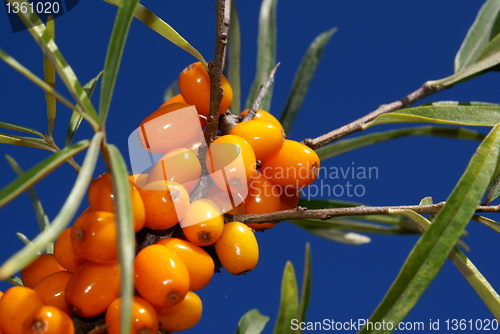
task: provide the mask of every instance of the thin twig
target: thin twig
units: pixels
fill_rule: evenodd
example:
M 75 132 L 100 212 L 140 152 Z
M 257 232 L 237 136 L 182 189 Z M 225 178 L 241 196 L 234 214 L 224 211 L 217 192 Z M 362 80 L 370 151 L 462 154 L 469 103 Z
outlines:
M 277 69 L 280 64 L 281 63 L 277 63 L 273 69 L 271 71 L 268 78 L 265 83 L 264 83 L 259 87 L 259 91 L 257 96 L 252 104 L 251 108 L 250 109 L 245 116 L 241 121 L 245 121 L 252 120 L 254 117 L 263 99 L 274 81 L 274 76 Z
M 61 150 L 57 145 L 51 136 L 47 135 L 45 135 L 44 139 L 47 144 L 57 152 L 60 152 Z M 65 160 L 70 165 L 76 170 L 77 174 L 80 172 L 81 168 L 81 166 L 75 161 L 73 157 L 71 157 Z
M 350 123 L 328 133 L 313 139 L 307 139 L 303 140 L 303 143 L 313 149 L 316 149 L 355 132 L 362 130 L 364 125 L 382 114 L 409 107 L 414 103 L 428 96 L 438 92 L 444 89 L 444 86 L 433 86 L 427 83 L 424 84 L 424 85 L 414 92 L 399 100 L 388 104 L 382 105 L 374 111 Z
M 390 206 L 361 206 L 341 208 L 321 209 L 309 210 L 304 207 L 298 207 L 294 209 L 280 211 L 269 213 L 259 214 L 237 215 L 232 217 L 233 220 L 248 224 L 249 223 L 257 223 L 270 222 L 275 223 L 286 220 L 299 219 L 316 219 L 325 220 L 333 217 L 346 216 L 369 215 L 392 214 L 394 210 L 411 210 L 421 214 L 434 214 L 439 212 L 446 202 L 436 203 L 437 204 L 427 205 Z M 500 212 L 500 204 L 493 206 L 478 206 L 475 212 Z

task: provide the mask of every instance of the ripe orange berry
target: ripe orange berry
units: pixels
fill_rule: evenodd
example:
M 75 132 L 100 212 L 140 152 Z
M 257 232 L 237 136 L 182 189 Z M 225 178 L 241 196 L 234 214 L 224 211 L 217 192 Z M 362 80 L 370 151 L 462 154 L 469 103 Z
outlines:
M 102 174 L 96 179 L 91 182 L 88 192 L 88 198 L 91 210 L 94 211 L 102 211 L 115 213 L 114 196 L 113 192 L 112 177 L 110 173 L 107 172 Z M 132 208 L 134 220 L 134 231 L 137 232 L 143 228 L 145 221 L 145 214 L 146 216 L 144 205 L 141 197 L 137 188 L 131 183 L 130 185 Z
M 194 152 L 186 148 L 179 148 L 173 150 L 162 156 L 158 162 L 154 165 L 149 174 L 147 181 L 147 183 L 163 180 L 176 182 L 180 184 L 190 193 L 195 188 L 199 181 L 202 171 L 200 163 Z
M 69 280 L 66 286 L 65 293 L 65 298 L 67 303 L 77 315 L 85 317 L 93 317 L 102 313 L 106 310 L 113 300 L 119 297 L 120 291 L 119 263 L 102 264 L 91 262 L 87 262 L 76 271 Z
M 320 161 L 316 152 L 305 145 L 295 141 L 289 140 L 285 140 L 284 145 L 280 151 L 269 157 L 262 160 L 261 169 L 261 173 L 272 182 L 283 187 L 289 187 L 300 188 L 310 185 L 317 177 L 319 173 Z
M 24 321 L 22 334 L 74 334 L 75 330 L 74 325 L 70 317 L 63 311 L 51 305 L 46 305 L 38 308 Z
M 281 188 L 275 185 L 264 177 L 262 174 L 258 173 L 258 176 L 251 181 L 247 198 L 245 200 L 245 214 L 258 214 L 274 212 L 281 210 L 281 199 L 280 201 Z M 247 226 L 257 231 L 262 231 L 274 227 L 275 223 L 252 223 Z
M 276 119 L 273 115 L 266 111 L 261 109 L 258 109 L 252 120 L 256 120 L 267 121 L 275 124 L 282 128 L 282 126 L 278 119 Z M 242 117 L 246 116 L 249 110 L 250 109 L 247 109 L 240 113 L 240 117 Z
M 175 182 L 169 181 L 156 181 L 146 185 L 140 191 L 146 210 L 146 221 L 145 226 L 152 229 L 159 230 L 170 228 L 179 222 L 179 220 L 183 218 L 189 205 L 189 194 L 183 186 Z
M 241 193 L 245 198 L 248 183 L 256 175 L 256 159 L 252 148 L 248 142 L 239 136 L 231 135 L 225 135 L 215 139 L 210 146 L 206 158 L 206 166 L 211 178 L 218 187 L 222 190 L 227 191 L 232 194 Z
M 294 188 L 288 187 L 284 188 L 280 187 L 281 191 L 280 199 L 281 201 L 281 210 L 285 210 L 294 209 L 297 205 L 300 199 L 301 193 L 301 188 Z
M 73 310 L 67 305 L 65 298 L 65 290 L 67 283 L 71 277 L 72 273 L 68 271 L 61 271 L 50 275 L 38 282 L 33 289 L 35 291 L 42 297 L 47 304 L 57 307 L 71 316 L 73 314 Z
M 243 199 L 238 196 L 230 196 L 227 192 L 220 190 L 217 186 L 213 186 L 209 191 L 206 196 L 206 198 L 212 201 L 218 205 L 223 213 L 228 213 L 233 215 L 237 215 L 244 214 L 245 212 Z
M 181 147 L 193 141 L 201 130 L 198 114 L 195 108 L 187 104 L 181 103 L 174 103 L 163 106 L 151 114 L 142 121 L 138 130 L 138 139 L 141 145 L 148 151 L 152 153 L 158 153 L 163 154 L 173 149 Z
M 128 177 L 129 179 L 136 188 L 142 188 L 147 182 L 148 174 L 133 174 L 135 175 L 131 175 Z
M 37 309 L 37 308 L 46 304 L 44 300 L 33 290 L 27 287 L 21 286 L 15 286 L 10 288 L 4 293 L 0 299 L 0 329 L 6 334 L 19 334 L 23 332 L 23 324 L 26 318 Z
M 162 104 L 160 108 L 165 106 L 169 104 L 178 103 L 188 104 L 184 99 L 181 94 L 177 94 Z M 199 118 L 201 127 L 204 128 L 206 125 L 206 120 L 202 118 Z
M 73 247 L 71 239 L 71 227 L 64 230 L 59 236 L 56 240 L 54 246 L 54 255 L 58 263 L 67 270 L 71 272 L 75 271 L 82 265 L 88 261 L 87 259 L 83 258 L 76 253 Z
M 212 278 L 214 271 L 214 262 L 210 255 L 202 248 L 187 241 L 176 238 L 164 238 L 155 243 L 164 246 L 168 248 L 178 255 L 185 264 L 190 276 L 190 290 L 195 291 L 206 287 Z
M 256 120 L 250 120 L 238 124 L 231 129 L 230 134 L 240 136 L 248 142 L 252 148 L 255 154 L 257 160 L 261 160 L 269 156 L 278 152 L 283 146 L 285 139 L 285 134 L 282 127 L 274 123 L 266 121 Z
M 182 302 L 172 307 L 166 308 L 161 308 L 155 307 L 160 325 L 159 326 L 160 329 L 172 332 L 184 331 L 192 327 L 198 323 L 202 314 L 202 302 L 198 295 L 191 291 L 189 291 Z
M 224 225 L 224 230 L 220 239 L 215 244 L 216 252 L 224 268 L 230 273 L 235 275 L 244 274 L 254 269 L 257 264 L 259 257 L 259 251 L 258 244 L 253 231 L 249 227 L 242 223 L 238 222 L 230 222 Z
M 189 272 L 180 257 L 171 250 L 161 245 L 150 245 L 141 250 L 137 255 L 134 261 L 134 285 L 142 297 L 155 306 L 164 307 L 171 307 L 181 302 L 189 289 L 190 283 Z
M 216 242 L 219 238 L 222 232 L 224 224 L 224 219 L 223 214 L 217 204 L 207 199 L 200 199 L 191 203 L 184 217 L 180 223 L 184 234 L 189 241 L 194 244 L 200 246 L 207 246 Z
M 117 261 L 118 257 L 117 240 L 117 232 L 116 217 L 114 213 L 101 211 L 92 211 L 78 217 L 71 229 L 71 239 L 75 252 L 80 256 L 91 261 L 101 263 L 107 263 Z
M 132 302 L 132 311 L 130 319 L 132 323 L 132 334 L 157 334 L 159 329 L 158 319 L 155 310 L 151 304 L 142 298 L 134 295 Z M 106 330 L 108 334 L 121 334 L 120 315 L 121 317 L 121 298 L 116 298 L 110 305 L 107 310 L 105 317 L 105 323 L 107 326 Z
M 179 89 L 183 97 L 188 104 L 195 105 L 199 114 L 208 117 L 210 108 L 210 78 L 203 65 L 201 62 L 196 62 L 186 67 L 180 74 L 178 81 Z M 223 96 L 218 114 L 220 115 L 230 108 L 233 98 L 232 88 L 224 75 L 222 75 L 220 85 L 223 89 Z
M 21 270 L 21 278 L 25 287 L 33 288 L 39 281 L 53 273 L 65 270 L 57 261 L 53 254 L 41 254 L 32 262 L 28 266 Z

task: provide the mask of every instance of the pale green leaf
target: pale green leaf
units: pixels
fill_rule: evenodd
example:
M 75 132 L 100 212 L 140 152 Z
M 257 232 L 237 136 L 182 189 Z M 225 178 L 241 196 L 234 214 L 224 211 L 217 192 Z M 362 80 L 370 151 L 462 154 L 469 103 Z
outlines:
M 360 245 L 371 241 L 365 235 L 357 235 L 357 233 L 349 234 L 345 231 L 375 234 L 385 234 L 389 235 L 398 234 L 409 234 L 420 233 L 420 230 L 413 227 L 405 220 L 406 224 L 402 224 L 401 226 L 386 226 L 378 224 L 360 222 L 357 215 L 354 220 L 338 217 L 334 217 L 327 220 L 319 220 L 309 219 L 291 220 L 292 223 L 306 230 L 307 231 L 330 240 L 353 245 Z M 329 239 L 330 233 L 337 238 Z M 368 217 L 370 216 L 362 216 L 362 218 Z M 328 230 L 336 230 L 331 232 Z
M 44 137 L 44 135 L 40 132 L 36 130 L 26 127 L 18 125 L 8 123 L 4 122 L 0 122 L 0 128 L 8 129 L 9 130 L 13 130 L 26 133 L 32 134 L 37 136 L 43 139 Z
M 48 127 L 48 136 L 52 138 L 53 131 L 56 115 L 56 101 L 55 96 L 47 92 L 45 93 L 47 109 Z M 52 64 L 46 56 L 43 57 L 44 71 L 44 79 L 47 84 L 55 89 L 56 81 L 55 69 Z M 47 21 L 47 32 L 50 37 L 55 41 L 55 20 L 52 19 Z
M 177 85 L 177 81 L 173 81 L 167 88 L 164 93 L 163 98 L 164 102 L 168 101 L 169 100 L 175 96 L 179 94 L 178 86 Z
M 472 219 L 486 226 L 499 233 L 500 233 L 500 223 L 489 218 L 482 216 L 481 216 L 476 215 L 472 217 Z
M 262 315 L 257 309 L 252 309 L 243 315 L 239 321 L 237 330 L 236 330 L 235 334 L 260 334 L 263 330 L 265 326 L 271 317 Z
M 6 144 L 20 146 L 43 149 L 52 152 L 56 151 L 51 147 L 43 140 L 39 138 L 26 137 L 6 134 L 0 133 L 0 144 Z
M 232 113 L 238 115 L 241 110 L 241 73 L 240 69 L 241 55 L 241 44 L 240 23 L 235 0 L 231 0 L 230 25 L 228 33 L 229 61 L 228 59 L 228 80 L 231 86 L 233 93 L 233 99 L 231 107 Z
M 311 257 L 310 244 L 306 242 L 305 253 L 305 259 L 303 276 L 299 306 L 297 317 L 297 321 L 300 323 L 305 321 L 308 307 L 310 301 L 312 284 L 311 283 Z M 294 334 L 298 334 L 303 332 L 299 328 L 293 332 Z
M 477 62 L 478 62 L 490 56 L 499 51 L 500 51 L 500 33 L 498 34 L 497 34 L 495 38 L 493 38 L 483 50 L 479 56 L 478 55 Z
M 290 326 L 292 319 L 296 320 L 299 306 L 298 293 L 298 289 L 295 272 L 291 262 L 287 261 L 284 271 L 281 286 L 281 293 L 280 304 L 273 334 L 293 334 L 292 326 Z

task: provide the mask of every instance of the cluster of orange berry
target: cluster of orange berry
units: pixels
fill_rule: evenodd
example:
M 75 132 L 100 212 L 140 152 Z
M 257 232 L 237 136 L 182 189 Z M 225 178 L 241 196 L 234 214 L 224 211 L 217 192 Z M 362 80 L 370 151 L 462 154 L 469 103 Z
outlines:
M 185 330 L 195 325 L 201 317 L 203 303 L 195 292 L 208 285 L 216 268 L 214 258 L 229 272 L 236 275 L 245 273 L 255 268 L 259 257 L 259 249 L 254 232 L 274 227 L 272 223 L 245 224 L 226 220 L 229 215 L 268 213 L 296 207 L 301 188 L 315 181 L 319 167 L 318 155 L 303 144 L 285 139 L 284 131 L 278 120 L 264 110 L 258 110 L 253 119 L 238 123 L 226 134 L 216 138 L 203 154 L 204 135 L 202 130 L 209 112 L 210 79 L 201 62 L 187 67 L 180 75 L 178 83 L 181 93 L 165 103 L 140 124 L 135 138 L 148 153 L 161 155 L 149 170 L 129 176 L 135 232 L 145 233 L 177 229 L 181 232 L 139 247 L 134 262 L 134 283 L 136 294 L 133 299 L 132 325 L 135 333 L 157 333 L 159 329 L 174 332 Z M 0 334 L 41 333 L 75 333 L 71 316 L 92 318 L 104 315 L 105 328 L 109 334 L 120 333 L 120 272 L 117 245 L 117 225 L 111 174 L 105 173 L 91 182 L 88 192 L 89 207 L 56 240 L 53 254 L 42 254 L 20 273 L 25 287 L 11 287 L 0 299 Z M 221 116 L 232 104 L 232 89 L 223 76 L 220 84 L 224 91 L 220 112 Z

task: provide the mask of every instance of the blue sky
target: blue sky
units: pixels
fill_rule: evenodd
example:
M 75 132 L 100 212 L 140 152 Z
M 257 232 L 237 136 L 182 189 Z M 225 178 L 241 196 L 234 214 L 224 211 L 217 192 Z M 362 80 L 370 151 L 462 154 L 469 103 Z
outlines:
M 279 1 L 277 9 L 278 32 L 277 59 L 281 64 L 276 75 L 271 112 L 278 117 L 284 106 L 297 68 L 307 47 L 317 35 L 334 27 L 339 28 L 325 49 L 322 60 L 289 138 L 296 140 L 316 137 L 350 122 L 387 103 L 397 100 L 417 89 L 426 81 L 443 78 L 453 73 L 453 60 L 481 5 L 481 1 L 456 2 L 451 0 L 433 1 L 312 1 Z M 286 261 L 291 260 L 301 281 L 305 242 L 311 243 L 313 287 L 307 321 L 367 319 L 384 296 L 416 241 L 417 236 L 392 236 L 370 235 L 371 243 L 360 246 L 350 246 L 332 242 L 310 234 L 288 223 L 282 223 L 272 230 L 257 234 L 261 252 L 260 262 L 256 269 L 245 276 L 233 276 L 224 271 L 215 275 L 210 285 L 199 293 L 204 305 L 202 321 L 187 333 L 233 333 L 241 315 L 253 308 L 272 317 L 264 333 L 271 333 L 278 310 L 281 276 Z M 436 202 L 445 200 L 462 174 L 479 142 L 428 137 L 410 137 L 375 145 L 347 153 L 324 162 L 324 167 L 347 168 L 352 166 L 378 169 L 378 176 L 368 180 L 348 178 L 352 184 L 361 185 L 365 191 L 363 196 L 322 196 L 326 198 L 360 202 L 369 205 L 395 205 L 418 204 L 423 197 L 432 196 Z M 133 21 L 125 50 L 107 125 L 108 141 L 117 145 L 127 157 L 127 138 L 142 120 L 162 103 L 165 88 L 173 82 L 184 67 L 195 61 L 193 57 L 170 43 L 138 21 Z M 91 80 L 102 68 L 116 8 L 102 1 L 81 1 L 74 9 L 56 20 L 56 42 L 82 83 Z M 453 264 L 449 260 L 406 320 L 428 323 L 439 319 L 443 331 L 446 319 L 493 319 L 492 315 Z M 214 56 L 214 6 L 208 1 L 160 1 L 144 0 L 143 4 L 154 11 L 180 33 L 209 60 Z M 46 131 L 44 95 L 42 91 L 2 62 L 0 66 L 1 121 L 19 124 Z M 32 238 L 37 234 L 37 224 L 27 196 L 23 195 L 0 210 L 0 221 L 2 225 L 0 261 L 4 261 L 23 246 L 14 233 L 21 232 Z M 473 221 L 467 228 L 469 234 L 464 240 L 472 248 L 468 255 L 495 288 L 500 286 L 500 273 L 495 255 L 498 250 L 499 235 Z M 241 77 L 243 102 L 254 78 L 259 1 L 237 1 L 242 32 L 242 70 Z M 43 76 L 41 52 L 27 32 L 11 33 L 5 13 L 0 10 L 0 47 L 39 76 Z M 499 102 L 498 90 L 499 78 L 495 71 L 425 99 L 421 103 L 441 100 Z M 76 177 L 71 166 L 63 166 L 36 186 L 49 218 L 53 219 L 62 205 Z M 25 170 L 49 155 L 47 151 L 2 145 L 0 153 L 12 155 Z M 54 138 L 62 146 L 71 111 L 59 104 Z M 7 184 L 15 177 L 5 160 L 0 160 L 0 187 Z M 92 134 L 85 124 L 77 135 L 77 140 L 87 138 Z M 397 126 L 380 126 L 367 132 L 389 130 Z M 105 166 L 101 160 L 95 174 L 105 172 Z M 68 96 L 60 81 L 56 88 Z M 340 180 L 322 180 L 331 186 Z M 9 284 L 0 283 L 0 289 L 5 290 Z M 98 105 L 97 93 L 92 102 Z M 484 134 L 488 128 L 478 128 Z

